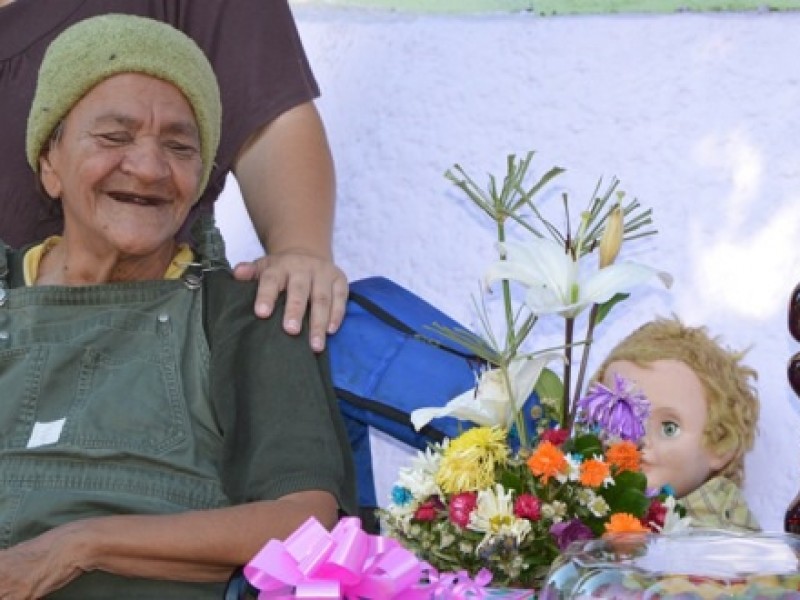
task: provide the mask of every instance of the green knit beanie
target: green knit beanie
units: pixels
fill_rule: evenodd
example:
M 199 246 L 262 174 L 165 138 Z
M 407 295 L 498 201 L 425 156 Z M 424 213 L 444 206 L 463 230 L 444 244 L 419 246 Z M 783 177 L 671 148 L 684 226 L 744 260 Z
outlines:
M 64 30 L 48 47 L 39 71 L 37 85 L 27 124 L 26 151 L 28 161 L 35 172 L 39 172 L 39 156 L 55 128 L 78 101 L 96 85 L 116 74 L 127 73 L 143 73 L 169 82 L 180 89 L 192 107 L 199 129 L 203 170 L 198 197 L 207 184 L 220 138 L 221 106 L 219 90 L 213 69 L 201 49 L 187 36 L 171 26 L 149 18 L 120 14 L 109 14 L 83 20 Z

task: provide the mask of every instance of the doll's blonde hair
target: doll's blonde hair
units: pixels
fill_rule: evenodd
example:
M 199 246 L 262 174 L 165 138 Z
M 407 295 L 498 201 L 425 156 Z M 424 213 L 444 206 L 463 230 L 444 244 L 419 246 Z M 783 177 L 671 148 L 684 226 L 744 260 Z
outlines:
M 609 364 L 616 361 L 628 361 L 642 368 L 659 360 L 676 360 L 682 362 L 694 372 L 704 388 L 707 405 L 707 418 L 704 434 L 705 447 L 721 454 L 732 453 L 732 458 L 718 474 L 724 476 L 741 486 L 744 478 L 744 456 L 753 446 L 759 413 L 759 402 L 754 385 L 757 375 L 754 369 L 740 364 L 745 352 L 731 351 L 721 346 L 717 338 L 711 338 L 705 327 L 687 327 L 676 318 L 668 319 L 660 318 L 643 325 L 625 338 L 610 352 L 594 376 L 593 381 L 601 381 Z

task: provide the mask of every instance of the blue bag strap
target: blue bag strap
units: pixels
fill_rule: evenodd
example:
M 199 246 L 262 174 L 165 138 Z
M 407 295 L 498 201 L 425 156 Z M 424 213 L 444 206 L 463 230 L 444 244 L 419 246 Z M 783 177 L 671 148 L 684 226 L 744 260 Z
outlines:
M 467 349 L 430 328 L 433 323 L 427 320 L 420 323 L 409 323 L 404 321 L 389 310 L 379 301 L 390 296 L 396 296 L 398 289 L 412 297 L 412 294 L 392 281 L 382 277 L 371 277 L 353 282 L 350 287 L 349 300 L 353 302 L 385 323 L 403 334 L 408 335 L 463 358 L 478 365 L 483 363 L 482 359 Z M 460 329 L 461 326 L 439 310 L 431 307 L 432 314 L 438 315 L 438 324 Z M 424 333 L 419 330 L 429 328 Z

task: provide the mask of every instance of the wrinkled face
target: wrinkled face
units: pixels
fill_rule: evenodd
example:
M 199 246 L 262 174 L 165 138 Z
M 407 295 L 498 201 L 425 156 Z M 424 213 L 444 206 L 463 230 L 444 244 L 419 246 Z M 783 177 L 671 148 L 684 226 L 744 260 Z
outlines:
M 717 471 L 724 467 L 729 457 L 719 456 L 704 446 L 703 433 L 707 418 L 707 405 L 704 390 L 700 381 L 691 369 L 681 361 L 671 360 L 658 360 L 649 365 L 641 367 L 627 361 L 616 361 L 609 364 L 602 382 L 609 387 L 613 386 L 613 374 L 617 373 L 636 384 L 650 402 L 650 412 L 642 447 L 642 469 L 647 477 L 648 487 L 655 488 L 668 484 L 674 488 L 677 497 L 682 497 L 699 487 Z
M 63 123 L 63 129 L 58 139 L 40 161 L 42 183 L 49 195 L 62 201 L 65 219 L 64 235 L 97 253 L 113 252 L 124 255 L 145 256 L 170 245 L 196 199 L 202 170 L 199 133 L 192 108 L 180 91 L 170 83 L 139 73 L 126 73 L 113 76 L 94 87 L 69 112 Z

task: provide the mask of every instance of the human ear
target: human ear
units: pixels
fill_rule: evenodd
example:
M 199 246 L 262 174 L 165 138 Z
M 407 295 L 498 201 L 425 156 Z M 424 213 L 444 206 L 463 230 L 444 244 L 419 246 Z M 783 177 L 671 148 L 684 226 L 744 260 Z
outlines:
M 52 163 L 49 153 L 40 156 L 39 163 L 40 179 L 42 186 L 49 197 L 54 198 L 60 198 L 63 189 L 61 180 Z

